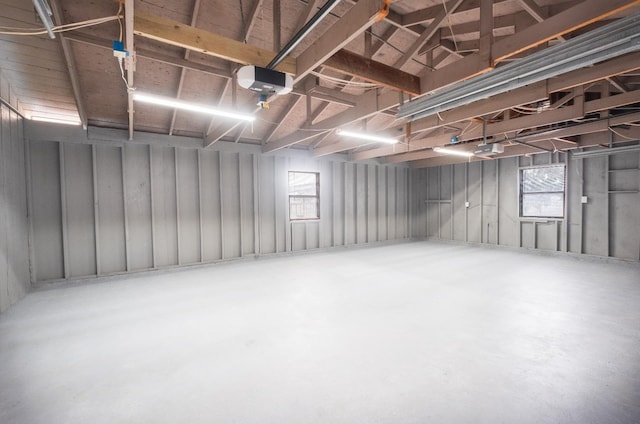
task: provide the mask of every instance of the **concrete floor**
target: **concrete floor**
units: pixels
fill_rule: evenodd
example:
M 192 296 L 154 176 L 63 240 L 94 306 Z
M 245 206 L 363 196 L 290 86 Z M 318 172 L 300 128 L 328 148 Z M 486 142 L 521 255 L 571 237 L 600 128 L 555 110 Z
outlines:
M 72 285 L 34 292 L 0 318 L 0 423 L 11 423 L 596 423 L 640 423 L 640 265 L 535 255 L 507 250 L 418 242 L 407 244 L 229 263 L 211 267 Z

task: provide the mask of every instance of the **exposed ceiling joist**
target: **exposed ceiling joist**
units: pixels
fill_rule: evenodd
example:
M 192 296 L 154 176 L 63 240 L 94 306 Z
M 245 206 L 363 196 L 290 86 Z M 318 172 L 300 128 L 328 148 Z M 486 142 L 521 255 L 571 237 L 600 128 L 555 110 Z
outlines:
M 322 64 L 324 67 L 375 83 L 392 89 L 402 91 L 414 95 L 419 95 L 420 91 L 420 79 L 418 76 L 401 71 L 391 66 L 380 63 L 367 58 L 345 50 L 340 50 Z
M 297 56 L 297 72 L 293 82 L 299 81 L 315 68 L 337 52 L 362 33 L 373 24 L 385 16 L 384 12 L 381 8 L 382 2 L 379 0 L 360 0 L 311 45 Z
M 604 2 L 600 0 L 585 0 L 585 1 L 558 14 L 542 22 L 533 25 L 513 35 L 496 41 L 492 48 L 492 62 L 483 61 L 479 53 L 474 53 L 452 64 L 435 71 L 427 71 L 421 77 L 421 93 L 429 93 L 491 70 L 496 63 L 518 54 L 533 47 L 538 46 L 552 39 L 588 25 L 593 22 L 601 20 L 627 8 L 640 4 L 640 0 L 614 0 Z
M 254 65 L 264 67 L 275 57 L 275 53 L 267 50 L 225 37 L 169 19 L 145 13 L 138 12 L 135 17 L 134 31 L 137 35 L 172 45 L 195 51 L 245 65 Z M 287 56 L 276 68 L 277 70 L 296 75 L 296 59 Z

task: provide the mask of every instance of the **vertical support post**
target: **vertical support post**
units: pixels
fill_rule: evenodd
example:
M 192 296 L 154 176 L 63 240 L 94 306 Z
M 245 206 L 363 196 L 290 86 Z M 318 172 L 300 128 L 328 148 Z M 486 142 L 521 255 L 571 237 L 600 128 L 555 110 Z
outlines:
M 177 249 L 177 253 L 178 265 L 182 265 L 181 254 L 181 241 L 180 220 L 180 205 L 179 174 L 178 155 L 178 151 L 176 147 L 173 147 L 174 167 L 174 171 L 175 175 L 174 179 L 175 187 L 176 214 L 176 231 Z
M 451 174 L 450 181 L 450 236 L 450 240 L 454 240 L 454 189 L 455 171 L 455 167 L 453 164 L 449 166 L 451 169 L 450 176 Z
M 149 168 L 150 190 L 150 199 L 151 221 L 152 261 L 152 267 L 155 268 L 157 267 L 157 255 L 156 242 L 155 219 L 155 207 L 154 196 L 155 186 L 153 156 L 152 151 L 153 147 L 150 145 L 148 146 L 149 158 Z
M 35 247 L 34 240 L 33 215 L 33 193 L 31 159 L 31 143 L 29 139 L 25 137 L 25 159 L 26 165 L 25 169 L 26 173 L 27 207 L 29 235 L 28 243 L 29 251 L 30 279 L 30 283 L 35 283 L 37 280 L 37 269 L 35 265 L 35 260 L 34 251 Z M 1 141 L 1 134 L 0 136 L 0 143 Z
M 604 214 L 605 212 L 605 221 L 607 224 L 605 227 L 606 235 L 604 239 L 606 243 L 606 253 L 607 257 L 611 257 L 611 232 L 610 209 L 611 198 L 610 187 L 610 178 L 609 174 L 610 164 L 611 155 L 605 155 L 605 168 L 604 172 L 605 180 L 605 191 L 606 195 L 605 199 L 606 203 Z
M 365 175 L 364 187 L 365 197 L 365 227 L 366 228 L 365 235 L 365 243 L 369 243 L 369 165 L 365 163 L 364 167 Z
M 440 165 L 437 169 L 438 171 L 437 175 L 438 191 L 437 208 L 438 206 L 438 239 L 441 240 L 442 238 L 441 230 L 442 228 L 441 212 L 442 202 L 441 204 L 442 196 L 442 189 L 441 191 L 442 179 L 441 167 Z
M 203 263 L 205 262 L 204 248 L 203 212 L 202 197 L 202 160 L 201 155 L 203 150 L 199 148 L 197 151 L 198 182 L 198 219 L 199 223 L 200 245 L 200 262 Z
M 493 39 L 493 30 L 494 26 L 493 17 L 493 0 L 480 0 L 480 44 L 479 53 L 481 56 L 481 62 L 486 63 L 491 66 L 493 61 L 492 53 Z
M 69 278 L 70 274 L 69 264 L 68 229 L 66 195 L 65 161 L 64 156 L 64 144 L 60 142 L 58 143 L 59 149 L 59 169 L 61 205 L 62 234 L 63 250 L 63 261 L 64 277 L 65 279 Z
M 276 52 L 280 51 L 281 47 L 281 0 L 273 0 L 273 50 Z
M 101 275 L 101 270 L 100 259 L 101 255 L 100 246 L 100 235 L 99 224 L 100 220 L 99 209 L 99 195 L 98 191 L 97 168 L 97 160 L 96 147 L 93 143 L 91 146 L 92 156 L 92 168 L 93 190 L 94 223 L 95 254 L 96 275 Z
M 428 240 L 429 237 L 429 216 L 430 202 L 429 204 L 430 196 L 430 182 L 429 173 L 430 175 L 429 169 L 431 168 L 425 168 L 426 180 L 426 197 L 424 203 L 426 211 L 425 212 L 426 221 L 425 230 L 425 235 Z
M 244 257 L 244 242 L 243 238 L 244 232 L 243 227 L 244 227 L 243 204 L 242 191 L 243 193 L 243 177 L 242 168 L 241 153 L 237 153 L 237 158 L 238 180 L 238 188 L 239 210 L 239 239 L 240 253 L 240 257 Z
M 127 194 L 126 181 L 126 166 L 125 149 L 124 145 L 120 147 L 121 153 L 121 167 L 123 190 L 123 212 L 125 231 L 125 265 L 126 271 L 130 271 L 130 240 L 128 220 L 127 205 L 128 198 Z
M 127 83 L 129 87 L 134 87 L 134 82 L 135 60 L 136 58 L 134 46 L 134 0 L 125 0 L 125 36 L 126 48 L 130 54 L 125 61 L 127 72 Z M 134 117 L 133 94 L 132 90 L 127 90 L 128 115 L 129 117 L 129 140 L 133 140 L 134 132 Z
M 224 187 L 223 183 L 222 160 L 222 152 L 218 151 L 218 167 L 219 179 L 218 177 L 219 185 L 219 196 L 220 194 L 219 202 L 220 212 L 219 210 L 220 222 L 220 260 L 224 259 L 224 251 L 225 245 L 224 240 L 225 236 L 224 231 L 224 196 L 223 191 Z
M 254 255 L 259 255 L 261 252 L 262 228 L 260 220 L 261 213 L 260 212 L 260 179 L 258 175 L 260 170 L 259 163 L 257 155 L 253 154 L 252 156 L 253 162 L 253 202 L 254 208 L 253 212 L 254 220 Z
M 347 191 L 347 163 L 343 161 L 343 171 L 344 169 L 343 177 L 344 175 L 343 182 L 343 197 L 344 201 L 343 210 L 343 222 L 344 242 L 344 246 L 348 245 L 348 233 L 347 229 L 348 225 L 347 214 L 347 204 L 348 200 Z
M 483 232 L 484 225 L 483 220 L 484 222 L 484 198 L 483 194 L 484 182 L 483 183 L 484 177 L 484 165 L 485 161 L 481 161 L 480 164 L 481 168 L 480 185 L 480 212 L 479 210 L 480 216 L 480 243 L 484 243 L 484 230 Z
M 469 209 L 466 205 L 469 200 L 468 197 L 468 171 L 469 163 L 465 161 L 465 224 L 464 228 L 465 236 L 465 242 L 468 242 L 468 213 Z
M 278 243 L 279 239 L 279 225 L 278 212 L 279 208 L 278 206 L 279 202 L 278 195 L 278 169 L 277 165 L 278 157 L 274 157 L 273 164 L 273 174 L 274 178 L 273 182 L 274 192 L 274 249 L 275 253 L 279 253 Z M 288 195 L 287 198 L 287 207 L 289 207 L 288 204 Z
M 336 225 L 335 225 L 337 213 L 336 197 L 336 193 L 339 191 L 336 188 L 336 182 L 337 180 L 336 175 L 335 162 L 331 160 L 332 184 L 332 201 L 331 234 L 332 234 L 331 241 L 332 239 L 331 247 L 335 246 L 335 238 Z
M 567 252 L 569 251 L 569 231 L 568 231 L 570 220 L 570 204 L 569 200 L 572 194 L 570 188 L 569 180 L 573 166 L 571 163 L 571 154 L 569 150 L 565 154 L 565 162 L 566 170 L 565 187 L 564 210 L 565 208 L 564 218 L 562 222 L 563 227 L 562 230 L 563 243 L 562 251 Z
M 496 195 L 495 216 L 496 229 L 495 231 L 496 235 L 496 239 L 495 244 L 499 246 L 500 226 L 499 218 L 500 198 L 500 163 L 501 159 L 495 160 L 496 174 L 496 190 L 495 197 Z

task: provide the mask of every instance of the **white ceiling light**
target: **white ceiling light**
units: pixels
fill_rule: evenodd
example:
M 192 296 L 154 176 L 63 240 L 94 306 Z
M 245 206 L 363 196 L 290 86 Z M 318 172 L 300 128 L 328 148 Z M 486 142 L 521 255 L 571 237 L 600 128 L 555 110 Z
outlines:
M 467 157 L 471 158 L 475 154 L 472 152 L 463 151 L 454 149 L 438 147 L 434 147 L 433 150 L 434 152 L 451 155 Z
M 219 109 L 205 105 L 186 102 L 170 98 L 142 93 L 138 92 L 134 92 L 133 97 L 135 101 L 173 108 L 188 111 L 207 114 L 251 122 L 255 121 L 255 116 Z
M 388 144 L 394 144 L 399 143 L 397 139 L 390 137 L 377 136 L 371 134 L 348 131 L 337 129 L 337 135 L 371 141 L 374 142 L 380 142 Z
M 61 124 L 68 125 L 78 126 L 82 123 L 79 120 L 71 118 L 67 119 L 59 118 L 54 118 L 39 116 L 31 116 L 29 119 L 33 121 Z

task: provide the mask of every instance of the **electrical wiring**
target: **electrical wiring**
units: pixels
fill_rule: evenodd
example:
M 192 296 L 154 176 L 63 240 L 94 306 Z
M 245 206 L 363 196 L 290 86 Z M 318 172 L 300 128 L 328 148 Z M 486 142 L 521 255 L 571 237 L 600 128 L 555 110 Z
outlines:
M 447 9 L 446 5 L 445 0 L 442 0 L 442 2 L 446 16 L 447 16 L 448 26 L 451 32 L 452 38 L 456 52 L 458 51 L 458 48 L 451 22 L 450 15 Z
M 54 33 L 60 33 L 68 31 L 71 31 L 87 27 L 98 25 L 116 20 L 120 21 L 122 19 L 122 15 L 120 13 L 117 15 L 93 19 L 74 23 L 61 25 L 53 27 L 52 29 Z M 12 28 L 8 31 L 4 30 L 0 31 L 0 35 L 30 36 L 47 34 L 47 30 L 44 28 L 22 28 L 0 27 L 5 29 Z
M 120 68 L 121 77 L 127 89 L 127 92 L 132 92 L 136 89 L 131 87 L 130 87 L 124 73 L 123 62 L 123 60 L 119 59 L 118 58 L 119 70 Z
M 621 137 L 625 139 L 632 140 L 637 140 L 637 138 L 631 137 L 626 136 L 613 129 L 612 127 L 608 127 L 609 130 L 615 134 L 616 134 Z
M 379 85 L 374 83 L 359 82 L 355 81 L 350 81 L 322 74 L 312 70 L 311 74 L 320 78 L 331 82 L 335 84 L 343 86 L 343 87 L 362 88 L 368 89 L 379 88 Z

